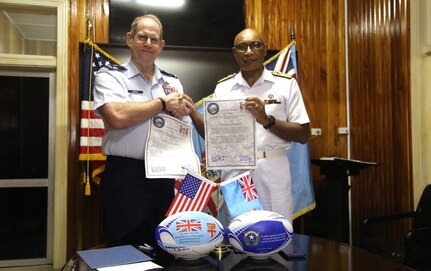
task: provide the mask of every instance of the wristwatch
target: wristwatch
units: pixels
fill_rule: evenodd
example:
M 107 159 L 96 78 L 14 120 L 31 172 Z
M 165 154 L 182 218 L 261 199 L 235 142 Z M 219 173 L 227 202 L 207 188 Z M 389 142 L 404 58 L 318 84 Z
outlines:
M 268 124 L 264 126 L 263 127 L 263 128 L 268 129 L 272 127 L 275 123 L 276 121 L 275 117 L 271 115 L 269 115 L 268 118 Z

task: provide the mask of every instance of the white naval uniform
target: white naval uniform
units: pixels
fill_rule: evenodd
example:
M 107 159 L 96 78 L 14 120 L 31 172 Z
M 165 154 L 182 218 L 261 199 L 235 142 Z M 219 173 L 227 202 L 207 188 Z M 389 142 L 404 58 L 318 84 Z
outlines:
M 133 63 L 130 58 L 123 66 L 128 70 L 123 71 L 121 70 L 109 70 L 105 68 L 99 70 L 95 77 L 94 100 L 96 112 L 98 108 L 106 103 L 115 102 L 143 102 L 165 96 L 171 92 L 176 92 L 183 93 L 183 88 L 181 83 L 177 77 L 161 70 L 157 66 L 153 67 L 155 72 L 151 82 L 148 82 Z M 102 151 L 104 155 L 111 155 L 143 160 L 145 155 L 145 147 L 149 126 L 150 120 L 149 120 L 134 126 L 121 129 L 111 129 L 105 126 L 105 133 L 102 143 Z M 185 122 L 191 123 L 191 120 L 188 116 L 180 119 Z
M 221 80 L 216 87 L 213 98 L 224 99 L 240 98 L 244 99 L 250 96 L 256 96 L 262 100 L 272 100 L 274 103 L 265 104 L 265 110 L 267 115 L 272 115 L 277 119 L 302 124 L 310 123 L 305 107 L 299 87 L 296 80 L 270 71 L 265 69 L 262 75 L 251 88 L 242 76 L 241 72 Z M 293 205 L 291 191 L 291 181 L 289 163 L 287 156 L 283 154 L 275 157 L 259 158 L 257 161 L 256 168 L 250 173 L 255 184 L 259 197 L 264 209 L 276 212 L 286 217 L 291 221 Z M 257 152 L 265 151 L 282 153 L 286 149 L 290 147 L 291 143 L 280 138 L 273 134 L 269 130 L 265 130 L 261 125 L 256 125 L 256 136 Z M 222 181 L 236 176 L 245 171 L 243 170 L 235 170 L 222 172 Z

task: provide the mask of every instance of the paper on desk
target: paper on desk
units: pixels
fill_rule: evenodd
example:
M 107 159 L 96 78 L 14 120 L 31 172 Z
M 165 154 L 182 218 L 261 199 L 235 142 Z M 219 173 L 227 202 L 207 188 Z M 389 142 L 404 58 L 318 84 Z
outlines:
M 149 261 L 153 260 L 152 258 L 130 245 L 123 245 L 125 246 L 120 246 L 104 248 L 100 249 L 94 249 L 79 251 L 77 253 L 86 264 L 92 269 L 102 268 L 112 266 L 118 266 Z
M 120 265 L 107 267 L 99 268 L 96 270 L 103 271 L 125 271 L 123 270 L 132 271 L 138 271 L 157 270 L 161 270 L 164 268 L 163 267 L 151 261 L 145 261 L 147 262 L 142 262 L 130 264 Z

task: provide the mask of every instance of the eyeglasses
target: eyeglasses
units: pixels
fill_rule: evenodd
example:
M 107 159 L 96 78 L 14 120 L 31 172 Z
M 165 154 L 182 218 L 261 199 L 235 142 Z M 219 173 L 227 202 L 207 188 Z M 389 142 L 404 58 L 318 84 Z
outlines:
M 245 43 L 241 43 L 234 46 L 234 47 L 238 52 L 242 53 L 246 52 L 248 47 L 250 47 L 250 49 L 254 51 L 255 50 L 260 50 L 262 49 L 264 44 L 262 42 L 256 41 L 252 41 L 254 42 Z
M 145 43 L 150 39 L 151 44 L 155 45 L 159 43 L 160 39 L 157 37 L 149 37 L 149 36 L 137 33 L 135 36 L 136 37 L 138 41 L 142 42 L 146 42 Z

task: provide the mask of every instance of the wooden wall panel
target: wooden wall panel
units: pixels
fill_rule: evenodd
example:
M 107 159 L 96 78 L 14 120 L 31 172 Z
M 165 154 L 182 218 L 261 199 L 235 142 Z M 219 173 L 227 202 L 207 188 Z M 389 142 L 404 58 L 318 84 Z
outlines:
M 79 116 L 79 84 L 76 83 L 79 82 L 79 52 L 78 48 L 79 36 L 79 7 L 82 1 L 70 1 L 69 12 L 69 42 L 68 46 L 69 54 L 69 103 L 69 127 L 68 168 L 68 182 L 67 186 L 68 196 L 67 206 L 68 211 L 67 216 L 68 223 L 67 236 L 67 243 L 66 250 L 68 259 L 72 257 L 76 251 L 82 249 L 81 244 L 82 233 L 79 226 L 82 220 L 80 208 L 78 204 L 81 198 L 81 189 L 82 183 L 79 178 L 78 156 L 79 142 L 78 138 Z
M 262 30 L 262 0 L 245 0 L 245 15 L 246 13 L 245 20 L 245 25 L 248 27 L 256 29 L 260 31 Z
M 348 1 L 349 63 L 350 90 L 351 146 L 351 155 L 353 159 L 357 159 L 377 162 L 381 166 L 365 170 L 360 176 L 352 178 L 352 192 L 351 196 L 352 206 L 354 240 L 358 240 L 359 224 L 362 219 L 371 215 L 385 214 L 413 209 L 411 160 L 410 88 L 409 61 L 410 57 L 409 36 L 409 8 L 408 1 L 388 0 L 368 0 L 366 1 Z M 393 227 L 382 229 L 380 233 L 384 233 L 391 237 L 400 237 L 404 229 Z
M 86 11 L 84 14 L 92 21 L 93 27 L 93 41 L 97 43 L 109 43 L 109 0 L 86 0 Z

